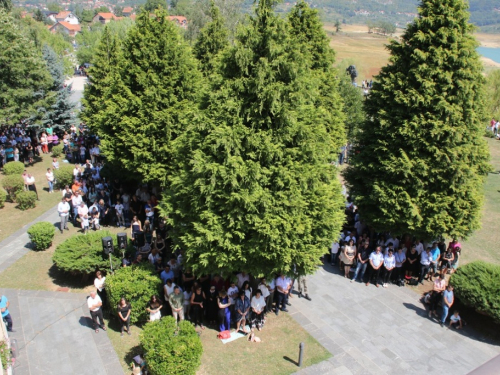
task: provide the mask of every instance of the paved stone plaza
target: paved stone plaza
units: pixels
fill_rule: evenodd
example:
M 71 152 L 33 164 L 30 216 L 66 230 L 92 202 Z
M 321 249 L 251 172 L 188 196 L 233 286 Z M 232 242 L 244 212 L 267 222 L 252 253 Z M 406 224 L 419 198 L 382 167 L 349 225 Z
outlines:
M 297 372 L 302 375 L 310 374 L 353 375 L 383 374 L 394 375 L 424 374 L 431 375 L 466 374 L 500 353 L 500 346 L 488 343 L 474 332 L 473 327 L 467 326 L 463 331 L 439 327 L 438 323 L 429 319 L 420 300 L 420 296 L 408 287 L 390 286 L 386 289 L 360 283 L 353 283 L 338 274 L 338 267 L 326 265 L 313 276 L 308 278 L 308 285 L 311 302 L 296 296 L 290 300 L 292 305 L 288 308 L 292 316 L 334 356 L 328 360 Z

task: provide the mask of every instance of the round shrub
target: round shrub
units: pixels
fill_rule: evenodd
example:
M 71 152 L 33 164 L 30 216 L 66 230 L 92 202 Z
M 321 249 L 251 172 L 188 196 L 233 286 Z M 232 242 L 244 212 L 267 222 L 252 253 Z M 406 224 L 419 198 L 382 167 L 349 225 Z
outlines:
M 20 175 L 24 172 L 25 167 L 23 163 L 18 161 L 13 161 L 5 164 L 3 168 L 3 171 L 5 175 Z
M 173 316 L 167 316 L 158 321 L 147 323 L 144 327 L 143 331 L 140 336 L 140 340 L 141 346 L 145 354 L 145 358 L 149 372 L 153 375 L 162 375 L 166 374 L 179 375 L 194 375 L 200 365 L 203 349 L 200 338 L 191 323 L 186 321 L 181 321 L 178 327 Z
M 20 175 L 8 175 L 3 179 L 2 184 L 3 188 L 8 192 L 9 198 L 11 202 L 16 202 L 16 197 L 18 193 L 23 191 L 24 189 L 24 180 L 22 176 Z
M 102 238 L 108 236 L 112 236 L 110 232 L 106 231 L 90 233 L 86 235 L 81 234 L 70 237 L 58 246 L 55 251 L 52 259 L 56 267 L 61 271 L 70 273 L 74 275 L 93 276 L 97 270 L 103 270 L 110 271 L 110 266 L 109 257 L 104 254 L 102 246 Z M 120 256 L 120 252 L 115 252 L 116 256 L 110 256 L 113 264 L 113 269 L 119 268 L 121 263 Z
M 73 182 L 74 179 L 73 174 L 73 166 L 72 166 L 68 164 L 62 164 L 59 169 L 54 170 L 54 174 L 56 181 L 56 187 L 60 188 L 64 188 L 67 185 L 71 186 Z
M 3 208 L 4 206 L 5 200 L 6 202 L 7 195 L 6 191 L 4 189 L 0 188 L 0 208 Z
M 455 294 L 460 301 L 466 305 L 476 309 L 489 315 L 500 323 L 500 266 L 482 261 L 476 261 L 459 267 L 450 279 L 450 283 L 454 288 Z
M 36 207 L 37 197 L 36 193 L 32 191 L 20 191 L 20 192 L 16 194 L 16 201 L 18 204 L 18 208 L 23 211 L 29 209 L 35 208 Z
M 57 158 L 63 153 L 64 144 L 59 144 L 59 145 L 53 146 L 52 149 L 52 157 Z
M 160 295 L 162 285 L 161 281 L 148 261 L 147 263 L 117 269 L 114 274 L 107 276 L 106 281 L 106 285 L 110 306 L 117 306 L 119 300 L 123 297 L 132 304 L 131 319 L 131 323 L 134 324 L 140 321 L 147 321 L 149 318 L 149 314 L 146 310 L 147 304 L 152 295 Z
M 33 225 L 29 228 L 27 232 L 31 241 L 33 244 L 35 250 L 44 250 L 50 247 L 52 243 L 55 233 L 55 228 L 53 224 L 49 222 L 38 222 Z

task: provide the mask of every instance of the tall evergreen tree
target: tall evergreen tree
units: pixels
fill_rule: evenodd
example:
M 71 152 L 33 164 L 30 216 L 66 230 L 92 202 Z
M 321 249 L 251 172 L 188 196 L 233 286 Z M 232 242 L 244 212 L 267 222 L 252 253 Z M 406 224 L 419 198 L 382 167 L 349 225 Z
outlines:
M 419 9 L 419 17 L 409 25 L 400 42 L 393 41 L 388 47 L 391 55 L 390 63 L 382 69 L 366 102 L 367 119 L 361 130 L 347 177 L 360 212 L 368 224 L 377 230 L 390 231 L 394 234 L 411 233 L 427 240 L 442 235 L 465 237 L 478 228 L 482 199 L 483 182 L 488 169 L 488 149 L 482 137 L 484 130 L 482 65 L 475 50 L 477 43 L 472 35 L 473 27 L 468 21 L 469 15 L 465 0 L 423 0 Z
M 10 12 L 12 9 L 12 1 L 10 0 L 0 0 L 0 8 L 3 8 L 6 12 Z
M 225 27 L 223 18 L 221 16 L 218 8 L 212 0 L 210 4 L 211 8 L 211 21 L 201 30 L 193 49 L 194 54 L 200 63 L 200 69 L 205 75 L 209 75 L 214 71 L 215 61 L 220 52 L 229 46 L 228 37 L 228 31 Z
M 340 231 L 343 220 L 342 201 L 335 167 L 329 163 L 335 155 L 335 143 L 324 115 L 328 110 L 320 105 L 318 77 L 312 73 L 299 43 L 291 34 L 287 22 L 276 15 L 269 0 L 261 0 L 257 5 L 256 14 L 240 32 L 234 47 L 225 52 L 221 64 L 222 79 L 214 79 L 206 110 L 206 117 L 194 122 L 176 142 L 180 168 L 171 180 L 170 190 L 162 207 L 176 229 L 173 235 L 177 244 L 185 250 L 185 260 L 196 274 L 245 270 L 256 275 L 280 272 L 290 273 L 295 265 L 298 272 L 309 273 L 315 269 L 319 259 Z
M 23 118 L 28 118 L 35 113 L 37 108 L 45 103 L 43 96 L 34 93 L 46 91 L 53 83 L 41 55 L 33 43 L 18 27 L 12 17 L 0 8 L 0 118 L 2 122 L 9 118 L 7 122 L 11 123 Z
M 123 45 L 123 59 L 120 53 L 108 53 L 106 44 L 101 44 L 100 57 L 96 57 L 96 65 L 89 71 L 92 85 L 97 84 L 96 89 L 90 89 L 85 92 L 85 115 L 88 120 L 88 125 L 100 136 L 103 152 L 109 161 L 115 164 L 121 164 L 126 170 L 136 172 L 146 181 L 157 181 L 164 182 L 172 166 L 172 157 L 171 142 L 179 135 L 190 120 L 190 115 L 196 111 L 201 75 L 191 51 L 180 35 L 177 26 L 166 17 L 166 11 L 158 10 L 154 18 L 144 11 L 137 18 L 136 25 L 131 28 Z M 116 66 L 109 63 L 118 58 Z M 99 82 L 100 77 L 112 78 Z M 115 70 L 113 74 L 108 74 L 109 69 Z

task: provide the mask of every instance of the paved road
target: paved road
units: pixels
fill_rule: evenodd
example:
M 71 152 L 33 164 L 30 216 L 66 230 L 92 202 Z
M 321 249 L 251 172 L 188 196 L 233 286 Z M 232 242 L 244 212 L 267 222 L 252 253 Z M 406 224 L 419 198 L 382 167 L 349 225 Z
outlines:
M 430 375 L 465 374 L 486 362 L 500 353 L 500 346 L 486 342 L 468 326 L 462 331 L 441 328 L 436 322 L 429 319 L 419 300 L 419 295 L 408 288 L 392 286 L 386 289 L 354 283 L 337 274 L 339 268 L 327 265 L 307 280 L 312 302 L 295 297 L 291 301 L 292 305 L 289 310 L 294 319 L 299 323 L 333 355 L 332 359 L 302 370 L 297 374 L 388 375 L 398 375 L 423 374 Z
M 84 87 L 87 82 L 87 78 L 86 77 L 78 76 L 73 76 L 73 77 L 65 81 L 66 84 L 72 84 L 72 91 L 70 97 L 70 101 L 74 102 L 75 103 L 79 103 L 82 97 L 83 97 L 83 93 Z

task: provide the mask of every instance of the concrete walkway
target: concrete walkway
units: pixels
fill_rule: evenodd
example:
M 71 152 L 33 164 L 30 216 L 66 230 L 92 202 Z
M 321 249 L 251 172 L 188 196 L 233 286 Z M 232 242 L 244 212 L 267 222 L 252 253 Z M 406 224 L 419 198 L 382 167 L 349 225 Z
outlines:
M 17 340 L 18 354 L 14 368 L 16 375 L 82 374 L 95 375 L 123 375 L 123 371 L 116 354 L 106 333 L 101 330 L 98 335 L 92 330 L 85 294 L 38 291 L 30 291 L 7 289 L 0 289 L 0 293 L 6 295 L 10 302 L 9 310 L 13 319 L 15 332 L 9 334 L 10 338 Z
M 295 297 L 289 301 L 293 304 L 288 308 L 292 317 L 300 324 L 334 356 L 330 359 L 314 366 L 300 370 L 297 374 L 365 375 L 454 374 L 466 374 L 486 362 L 500 353 L 500 346 L 487 342 L 469 326 L 462 330 L 443 328 L 435 321 L 429 319 L 416 293 L 409 288 L 390 285 L 387 289 L 359 283 L 353 283 L 338 274 L 338 268 L 327 265 L 317 271 L 315 275 L 308 278 L 308 285 L 312 302 Z

